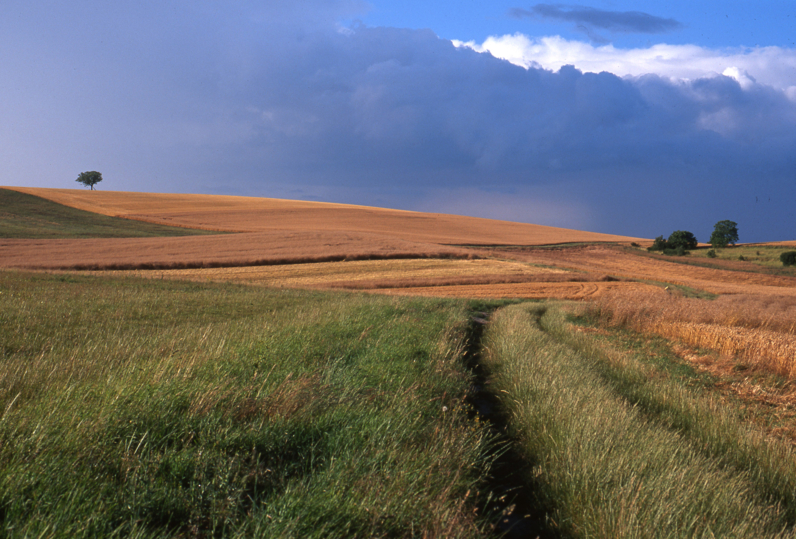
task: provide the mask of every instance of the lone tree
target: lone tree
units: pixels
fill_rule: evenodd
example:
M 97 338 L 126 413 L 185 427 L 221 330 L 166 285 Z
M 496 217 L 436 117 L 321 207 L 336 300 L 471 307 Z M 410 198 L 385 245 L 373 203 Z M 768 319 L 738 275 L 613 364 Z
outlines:
M 666 243 L 668 248 L 675 249 L 682 247 L 683 250 L 696 249 L 698 242 L 692 232 L 679 230 L 673 232 L 669 237 Z
M 737 227 L 737 223 L 729 220 L 724 220 L 716 223 L 714 227 L 714 230 L 710 237 L 709 243 L 715 248 L 723 248 L 730 244 L 734 246 L 739 239 Z
M 102 181 L 102 176 L 100 172 L 94 171 L 89 171 L 85 172 L 81 172 L 76 180 L 76 181 L 88 186 L 94 191 L 94 185 Z

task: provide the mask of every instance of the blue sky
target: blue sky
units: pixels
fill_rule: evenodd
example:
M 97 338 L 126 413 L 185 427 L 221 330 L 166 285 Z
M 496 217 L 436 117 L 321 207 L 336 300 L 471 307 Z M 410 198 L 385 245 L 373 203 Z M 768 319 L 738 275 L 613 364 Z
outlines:
M 619 47 L 641 47 L 662 42 L 673 44 L 696 44 L 707 47 L 764 46 L 793 46 L 796 39 L 796 12 L 791 1 L 783 0 L 760 0 L 752 3 L 747 0 L 706 1 L 682 0 L 653 1 L 645 0 L 607 1 L 603 0 L 577 4 L 559 4 L 551 3 L 547 5 L 586 7 L 610 13 L 639 12 L 663 19 L 673 19 L 680 23 L 680 28 L 661 34 L 628 33 L 604 33 Z M 418 29 L 430 28 L 440 37 L 465 41 L 475 40 L 480 42 L 490 36 L 520 32 L 533 36 L 558 35 L 570 39 L 584 39 L 585 35 L 576 23 L 548 17 L 518 19 L 511 15 L 512 10 L 523 9 L 528 11 L 542 3 L 499 0 L 488 2 L 472 0 L 459 1 L 449 0 L 430 2 L 418 0 L 372 2 L 371 8 L 359 18 L 366 24 L 372 26 L 395 26 Z
M 742 242 L 796 239 L 796 8 L 792 2 L 598 1 L 576 4 L 493 2 L 319 0 L 122 2 L 5 0 L 0 6 L 0 184 L 75 188 L 79 172 L 98 169 L 105 177 L 100 190 L 218 193 L 340 202 L 481 216 L 645 237 L 686 230 L 707 241 L 714 223 L 726 219 L 737 221 Z

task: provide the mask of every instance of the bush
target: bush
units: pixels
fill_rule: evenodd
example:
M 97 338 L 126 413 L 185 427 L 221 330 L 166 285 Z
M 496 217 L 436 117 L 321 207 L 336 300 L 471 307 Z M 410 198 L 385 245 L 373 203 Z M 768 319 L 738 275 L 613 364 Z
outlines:
M 692 232 L 679 230 L 672 233 L 667 240 L 668 248 L 677 249 L 681 247 L 685 250 L 688 249 L 696 249 L 698 242 Z
M 663 251 L 669 247 L 666 238 L 665 240 L 662 235 L 655 238 L 652 246 L 648 247 L 648 251 Z
M 717 256 L 715 250 L 711 249 L 707 251 L 707 257 L 712 258 L 716 258 Z
M 796 265 L 796 251 L 787 251 L 780 254 L 780 259 L 784 266 L 791 266 Z

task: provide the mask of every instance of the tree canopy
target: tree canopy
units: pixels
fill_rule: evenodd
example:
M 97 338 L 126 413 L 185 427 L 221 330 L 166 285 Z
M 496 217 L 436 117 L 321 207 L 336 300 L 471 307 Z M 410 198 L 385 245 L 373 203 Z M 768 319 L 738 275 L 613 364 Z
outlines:
M 737 227 L 737 223 L 729 220 L 722 220 L 715 224 L 713 233 L 711 234 L 709 242 L 714 248 L 721 248 L 725 247 L 729 244 L 734 245 L 739 239 Z
M 668 248 L 676 249 L 680 247 L 686 250 L 691 249 L 696 249 L 698 242 L 693 233 L 686 231 L 679 230 L 673 232 L 669 237 L 666 243 Z
M 81 172 L 76 180 L 76 181 L 88 186 L 94 191 L 94 185 L 102 181 L 102 173 L 95 171 L 87 171 L 85 172 Z

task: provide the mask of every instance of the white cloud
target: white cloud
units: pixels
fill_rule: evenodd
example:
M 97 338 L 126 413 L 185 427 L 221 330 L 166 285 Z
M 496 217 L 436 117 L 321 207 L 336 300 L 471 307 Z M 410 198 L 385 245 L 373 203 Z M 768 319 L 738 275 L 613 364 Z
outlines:
M 457 47 L 468 47 L 479 52 L 488 52 L 496 57 L 527 68 L 538 67 L 554 71 L 565 65 L 572 65 L 582 71 L 597 73 L 605 71 L 621 77 L 654 74 L 671 79 L 690 80 L 722 74 L 738 79 L 734 74 L 783 90 L 796 84 L 796 50 L 776 47 L 709 49 L 693 45 L 678 45 L 658 44 L 642 49 L 619 49 L 612 45 L 598 46 L 557 36 L 534 38 L 518 33 L 513 35 L 495 36 L 487 38 L 483 43 L 453 41 Z

